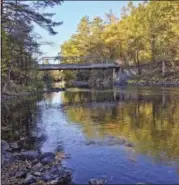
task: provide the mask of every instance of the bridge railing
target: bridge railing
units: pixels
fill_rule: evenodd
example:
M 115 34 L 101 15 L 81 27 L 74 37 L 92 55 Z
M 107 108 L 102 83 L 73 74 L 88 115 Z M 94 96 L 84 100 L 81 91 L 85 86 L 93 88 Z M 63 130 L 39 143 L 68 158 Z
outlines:
M 89 63 L 93 64 L 95 60 L 95 63 L 115 63 L 111 60 L 102 58 L 100 59 L 99 57 L 89 56 L 77 56 L 65 57 L 59 56 L 55 56 L 53 57 L 43 57 L 41 60 L 43 64 L 45 60 L 46 62 L 47 60 L 50 64 L 51 62 L 49 61 L 56 61 L 60 62 L 57 64 L 62 63 L 72 63 L 70 64 L 75 63 L 78 61 L 78 63 L 82 63 L 81 62 L 85 63 Z M 53 63 L 54 64 L 57 62 Z
M 49 68 L 58 67 L 58 66 L 61 67 L 80 67 L 78 68 L 83 67 L 99 67 L 104 68 L 112 66 L 118 66 L 117 64 L 111 63 L 97 63 L 99 64 L 95 63 L 81 63 L 79 64 L 69 63 L 67 64 L 39 64 L 39 67 Z

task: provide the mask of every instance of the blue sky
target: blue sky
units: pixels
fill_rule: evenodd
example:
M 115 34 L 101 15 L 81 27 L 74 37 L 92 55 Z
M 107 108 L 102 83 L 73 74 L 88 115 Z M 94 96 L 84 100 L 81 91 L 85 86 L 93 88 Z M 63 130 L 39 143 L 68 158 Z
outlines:
M 64 1 L 61 6 L 57 6 L 53 8 L 49 8 L 45 11 L 56 13 L 56 14 L 53 19 L 56 21 L 63 21 L 63 24 L 57 28 L 56 27 L 56 31 L 58 32 L 58 34 L 54 36 L 50 36 L 47 32 L 38 27 L 37 26 L 35 30 L 42 35 L 44 41 L 53 42 L 53 45 L 49 46 L 45 45 L 41 46 L 41 49 L 43 53 L 44 51 L 44 56 L 56 56 L 57 54 L 60 50 L 60 45 L 65 41 L 69 39 L 72 34 L 76 31 L 77 25 L 80 21 L 81 18 L 86 15 L 91 19 L 96 16 L 104 17 L 105 13 L 108 13 L 111 9 L 114 14 L 119 17 L 121 12 L 122 7 L 127 5 L 129 3 L 126 1 Z M 139 2 L 135 1 L 134 3 L 136 4 Z

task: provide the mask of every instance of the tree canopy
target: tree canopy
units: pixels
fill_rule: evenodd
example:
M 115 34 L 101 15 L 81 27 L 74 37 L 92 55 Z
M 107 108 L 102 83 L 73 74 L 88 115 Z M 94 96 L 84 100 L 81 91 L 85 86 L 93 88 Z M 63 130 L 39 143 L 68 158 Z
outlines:
M 51 7 L 62 4 L 60 0 L 43 1 L 35 1 L 29 2 L 16 0 L 12 1 L 6 0 L 1 1 L 2 9 L 2 89 L 4 93 L 9 88 L 13 82 L 13 84 L 23 85 L 27 86 L 37 82 L 38 74 L 35 70 L 35 67 L 37 63 L 37 59 L 40 53 L 39 46 L 44 43 L 41 43 L 41 36 L 34 32 L 34 27 L 37 25 L 44 29 L 48 31 L 49 34 L 53 35 L 57 34 L 54 28 L 62 24 L 62 22 L 57 22 L 53 21 L 53 14 L 47 12 L 41 11 L 47 7 Z
M 173 62 L 179 59 L 179 3 L 171 1 L 149 1 L 140 3 L 136 6 L 131 2 L 128 3 L 127 7 L 124 7 L 122 12 L 120 18 L 116 17 L 112 12 L 106 14 L 105 18 L 96 17 L 91 20 L 86 16 L 81 19 L 76 31 L 69 40 L 64 43 L 61 47 L 61 55 L 66 57 L 71 56 L 88 56 L 88 60 L 72 60 L 77 63 L 82 62 L 92 62 L 96 63 L 103 62 L 120 61 L 127 65 L 134 64 L 138 66 L 143 63 L 155 62 L 163 60 Z

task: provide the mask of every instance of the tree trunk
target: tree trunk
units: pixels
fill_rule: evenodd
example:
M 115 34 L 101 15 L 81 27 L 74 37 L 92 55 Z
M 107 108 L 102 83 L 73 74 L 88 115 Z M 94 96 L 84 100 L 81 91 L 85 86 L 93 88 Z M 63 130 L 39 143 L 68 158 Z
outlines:
M 152 62 L 155 62 L 155 36 L 153 35 L 151 35 L 151 50 L 152 54 L 151 52 L 152 56 Z
M 8 71 L 8 77 L 7 81 L 3 87 L 2 92 L 4 93 L 6 90 L 7 86 L 9 83 L 11 79 L 11 73 L 13 65 L 12 62 L 11 64 Z
M 138 71 L 138 75 L 141 75 L 140 63 L 138 55 L 139 53 L 137 50 L 136 55 L 136 59 Z
M 166 62 L 162 61 L 162 77 L 165 77 L 165 63 Z

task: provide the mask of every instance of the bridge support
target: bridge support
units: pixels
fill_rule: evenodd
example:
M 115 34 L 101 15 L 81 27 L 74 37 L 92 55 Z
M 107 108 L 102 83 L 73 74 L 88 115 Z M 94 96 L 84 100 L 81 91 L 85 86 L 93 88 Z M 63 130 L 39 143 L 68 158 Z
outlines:
M 124 71 L 122 67 L 120 67 L 119 72 L 119 82 L 120 84 L 123 83 L 124 78 L 123 77 Z
M 120 69 L 118 68 L 114 68 L 113 71 L 113 82 L 114 84 L 118 82 L 119 73 Z
M 123 83 L 125 79 L 124 74 L 124 70 L 121 66 L 120 68 L 114 68 L 113 71 L 113 83 L 116 84 L 117 83 L 118 84 L 122 84 Z

